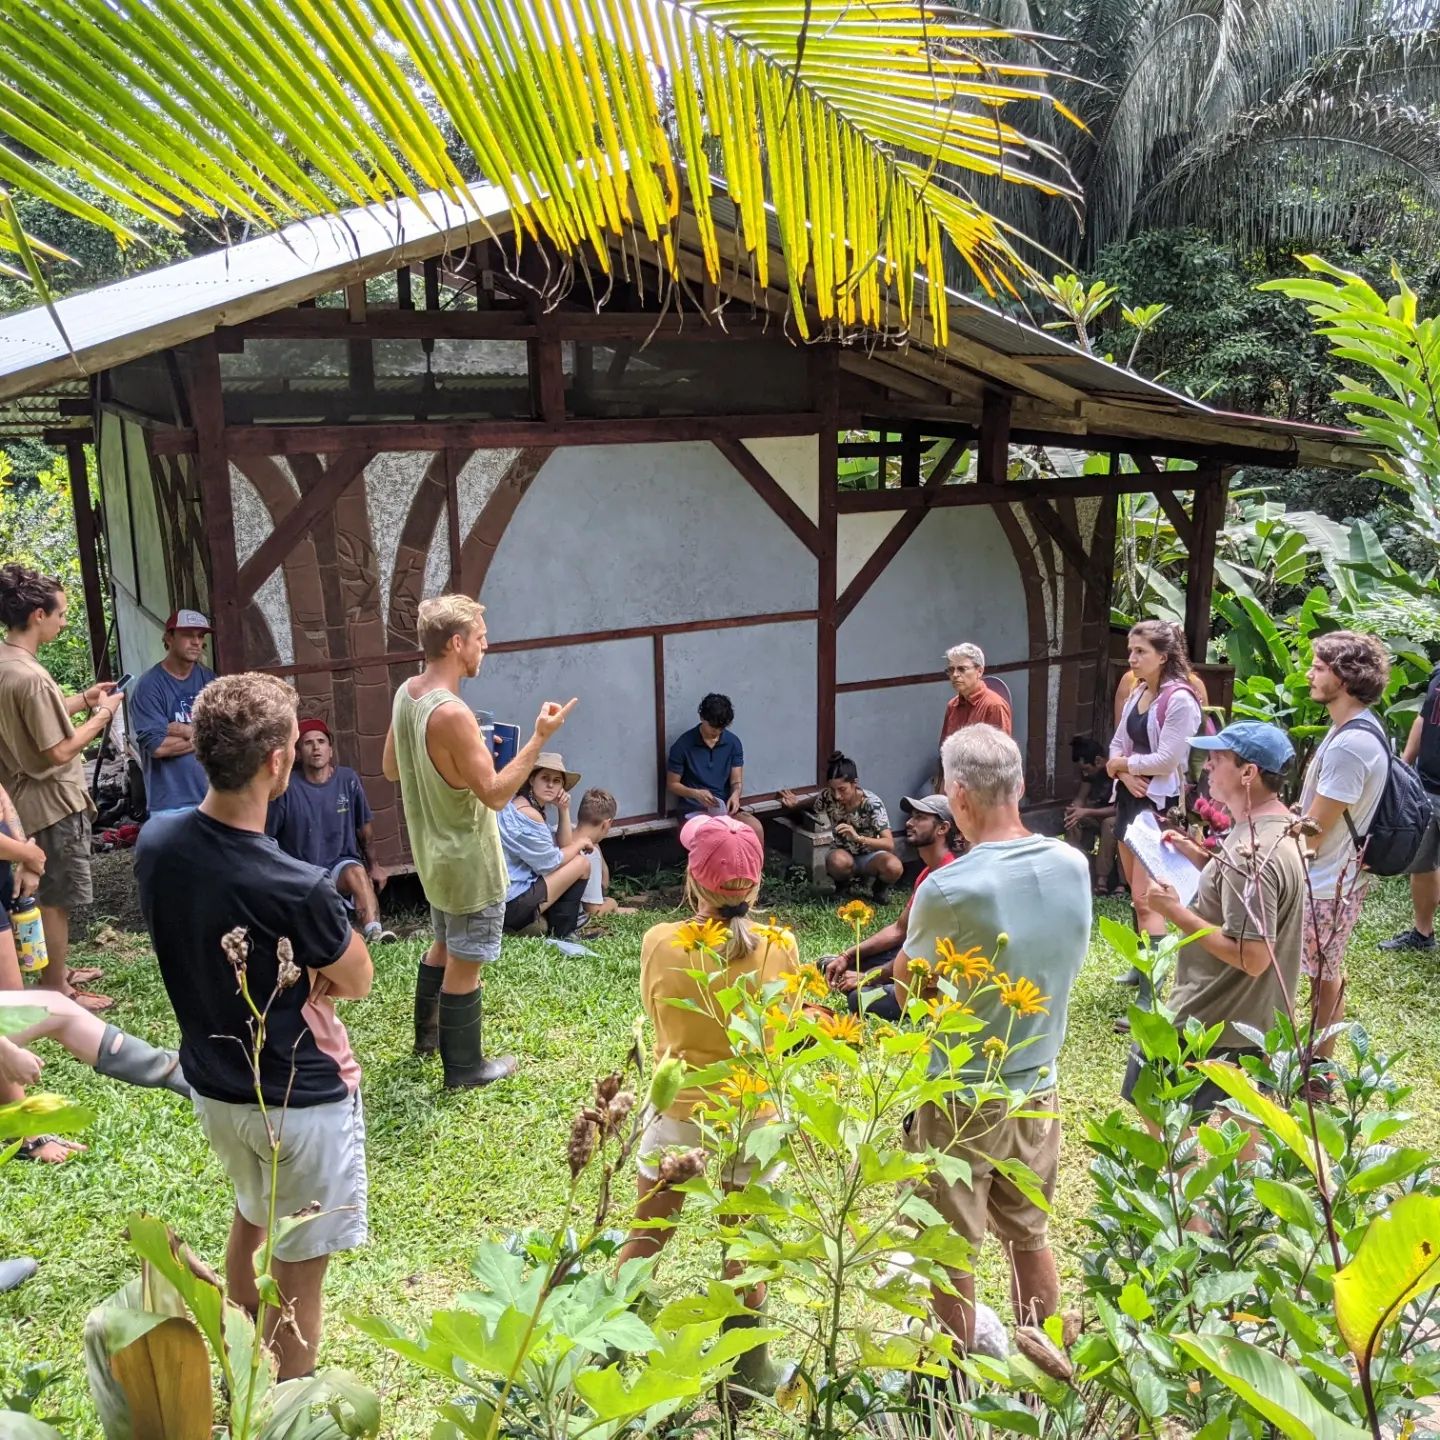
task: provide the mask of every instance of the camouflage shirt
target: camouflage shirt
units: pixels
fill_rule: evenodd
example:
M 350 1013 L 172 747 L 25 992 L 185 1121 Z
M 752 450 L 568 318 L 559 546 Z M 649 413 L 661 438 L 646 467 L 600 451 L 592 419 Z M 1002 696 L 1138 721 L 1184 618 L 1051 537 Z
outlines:
M 874 792 L 865 789 L 857 806 L 852 810 L 846 810 L 827 787 L 815 796 L 812 807 L 815 814 L 823 819 L 832 832 L 837 824 L 850 824 L 860 836 L 878 837 L 891 828 L 885 804 Z M 868 853 L 852 839 L 836 836 L 834 845 L 856 855 Z

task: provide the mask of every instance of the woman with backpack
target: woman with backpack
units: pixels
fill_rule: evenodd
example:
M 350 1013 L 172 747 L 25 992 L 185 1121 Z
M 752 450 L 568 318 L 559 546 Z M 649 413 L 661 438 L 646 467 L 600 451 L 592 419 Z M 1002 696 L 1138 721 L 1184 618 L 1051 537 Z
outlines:
M 1192 739 L 1203 726 L 1202 704 L 1188 678 L 1190 669 L 1183 633 L 1169 622 L 1153 619 L 1137 623 L 1128 634 L 1128 659 L 1134 683 L 1111 742 L 1106 772 L 1115 780 L 1116 834 L 1122 840 L 1131 822 L 1145 810 L 1161 816 L 1182 798 Z M 1155 944 L 1166 933 L 1168 922 L 1148 905 L 1149 875 L 1124 843 L 1119 846 L 1120 863 L 1132 896 L 1137 928 Z M 1132 968 L 1119 983 L 1140 986 L 1140 1004 L 1148 1007 L 1151 997 L 1148 981 Z M 1116 1028 L 1128 1029 L 1128 1022 L 1120 1021 Z

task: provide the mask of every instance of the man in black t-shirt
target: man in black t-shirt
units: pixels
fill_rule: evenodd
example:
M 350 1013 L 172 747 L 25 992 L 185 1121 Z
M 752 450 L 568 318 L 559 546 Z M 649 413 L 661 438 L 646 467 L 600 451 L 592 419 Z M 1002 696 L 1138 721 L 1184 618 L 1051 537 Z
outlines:
M 1410 869 L 1410 876 L 1414 922 L 1410 929 L 1380 943 L 1379 949 L 1391 951 L 1427 951 L 1435 948 L 1434 920 L 1440 901 L 1440 667 L 1431 679 L 1419 713 L 1414 721 L 1403 752 L 1404 761 L 1416 766 L 1432 804 L 1432 820 Z
M 193 745 L 210 787 L 198 808 L 152 817 L 137 843 L 135 866 L 141 907 L 181 1033 L 181 1062 L 203 1130 L 235 1187 L 236 1202 L 226 1261 L 230 1298 L 254 1313 L 260 1305 L 253 1258 L 267 1235 L 273 1131 L 280 1142 L 275 1214 L 288 1216 L 313 1206 L 316 1215 L 275 1240 L 272 1276 L 293 1313 L 293 1329 L 270 1309 L 267 1333 L 282 1380 L 312 1372 L 321 1329 L 323 1279 L 330 1254 L 362 1243 L 367 1235 L 364 1123 L 358 1087 L 360 1074 L 332 999 L 364 997 L 371 987 L 371 958 L 326 873 L 283 853 L 265 831 L 267 807 L 289 782 L 298 731 L 295 691 L 270 675 L 240 674 L 215 680 L 195 699 Z M 258 1088 L 270 1115 L 261 1109 L 251 1059 L 259 1039 Z M 259 1037 L 252 1005 L 266 1014 Z

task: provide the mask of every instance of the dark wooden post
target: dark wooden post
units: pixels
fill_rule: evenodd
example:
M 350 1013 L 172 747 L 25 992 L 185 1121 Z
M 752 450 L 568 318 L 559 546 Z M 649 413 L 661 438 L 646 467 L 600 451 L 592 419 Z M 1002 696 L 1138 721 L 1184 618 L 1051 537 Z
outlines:
M 204 532 L 212 563 L 211 597 L 215 666 L 218 671 L 236 671 L 245 665 L 240 613 L 231 483 L 226 452 L 222 383 L 216 339 L 212 334 L 191 345 L 190 407 L 196 434 L 198 471 L 204 518 Z
M 814 404 L 819 414 L 818 461 L 818 514 L 819 546 L 817 564 L 817 778 L 822 780 L 825 763 L 835 747 L 836 665 L 838 621 L 837 614 L 838 512 L 838 408 L 839 356 L 834 346 L 821 346 L 812 352 L 811 380 Z
M 1003 485 L 1007 482 L 1012 403 L 1012 396 L 1007 392 L 999 392 L 986 389 L 983 396 L 981 424 L 977 456 L 977 481 L 982 484 Z
M 1193 664 L 1204 664 L 1210 634 L 1211 608 L 1218 530 L 1223 525 L 1228 489 L 1228 471 L 1197 472 L 1191 519 L 1193 539 L 1188 559 L 1187 574 L 1185 633 Z
M 91 501 L 84 446 L 78 443 L 66 445 L 70 493 L 74 512 L 92 663 L 97 679 L 111 678 L 107 645 L 102 582 L 99 564 L 96 523 Z

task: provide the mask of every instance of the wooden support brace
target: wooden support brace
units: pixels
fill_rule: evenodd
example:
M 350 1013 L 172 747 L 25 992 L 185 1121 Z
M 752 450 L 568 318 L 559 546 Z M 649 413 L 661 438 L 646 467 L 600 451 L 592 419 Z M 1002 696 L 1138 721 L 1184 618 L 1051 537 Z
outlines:
M 205 537 L 212 558 L 211 597 L 215 668 L 219 671 L 243 669 L 245 661 L 237 573 L 236 545 L 219 354 L 214 335 L 194 342 L 191 349 L 189 408 L 193 418 L 199 480 L 203 509 Z
M 97 541 L 97 529 L 91 500 L 85 454 L 82 445 L 71 444 L 66 447 L 70 491 L 74 511 L 88 634 L 94 673 L 98 679 L 109 678 L 110 672 Z
M 1092 578 L 1094 566 L 1077 532 L 1060 516 L 1047 500 L 1025 500 L 1024 509 L 1034 524 L 1052 539 L 1078 577 L 1088 580 Z M 1110 564 L 1114 559 L 1107 558 Z
M 717 448 L 812 554 L 820 554 L 820 531 L 800 507 L 760 463 L 741 440 L 728 437 L 718 437 L 713 442 Z
M 1008 478 L 1008 468 L 1012 398 L 1008 393 L 988 390 L 984 394 L 977 460 L 977 478 L 981 484 L 1004 485 Z
M 1215 557 L 1219 530 L 1224 518 L 1228 487 L 1228 474 L 1217 474 L 1202 475 L 1197 473 L 1193 513 L 1195 542 L 1188 553 L 1185 630 L 1192 663 L 1204 663 L 1209 642 Z

